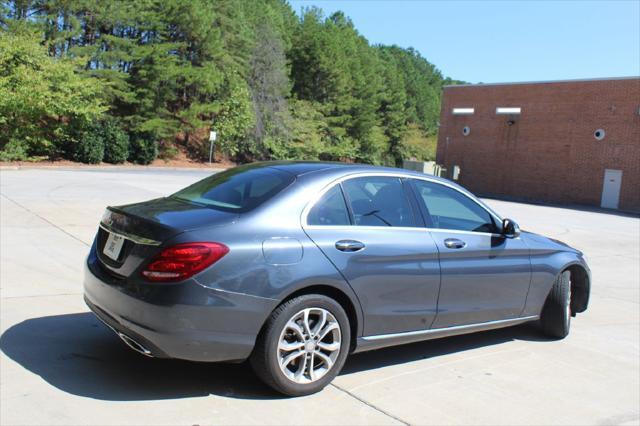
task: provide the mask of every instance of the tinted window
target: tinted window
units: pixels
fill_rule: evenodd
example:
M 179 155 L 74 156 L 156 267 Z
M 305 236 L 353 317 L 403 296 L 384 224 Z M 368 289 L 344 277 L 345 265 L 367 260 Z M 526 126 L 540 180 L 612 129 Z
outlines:
M 432 220 L 432 227 L 437 228 L 481 232 L 495 232 L 495 226 L 491 215 L 483 208 L 474 201 L 460 192 L 443 185 L 424 181 L 414 180 L 414 184 L 420 197 L 424 204 Z
M 400 179 L 391 177 L 364 177 L 346 180 L 343 184 L 346 197 L 353 213 L 354 224 L 362 226 L 400 226 L 409 227 L 414 226 L 412 212 Z
M 271 168 L 261 168 L 237 167 L 204 179 L 172 195 L 172 197 L 226 211 L 245 212 L 255 208 L 269 199 L 293 182 L 295 177 L 288 173 Z
M 323 195 L 316 203 L 307 216 L 307 223 L 310 225 L 350 225 L 349 215 L 347 210 L 342 192 L 337 184 Z

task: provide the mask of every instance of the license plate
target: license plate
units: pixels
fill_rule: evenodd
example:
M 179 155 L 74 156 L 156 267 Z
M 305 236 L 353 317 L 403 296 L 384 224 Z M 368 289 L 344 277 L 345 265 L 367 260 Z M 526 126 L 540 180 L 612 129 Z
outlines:
M 122 236 L 110 233 L 103 250 L 104 254 L 115 261 L 117 261 L 123 246 L 125 240 Z

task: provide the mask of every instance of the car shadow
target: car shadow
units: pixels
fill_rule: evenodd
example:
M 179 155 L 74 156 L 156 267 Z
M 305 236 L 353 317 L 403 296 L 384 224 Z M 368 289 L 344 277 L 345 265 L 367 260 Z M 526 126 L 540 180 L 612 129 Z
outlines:
M 541 334 L 536 323 L 527 323 L 521 325 L 469 334 L 437 339 L 390 347 L 374 351 L 352 354 L 348 359 L 342 370 L 341 375 L 356 373 L 361 371 L 379 368 L 447 355 L 476 349 L 487 346 L 492 346 L 518 340 L 534 342 L 548 342 L 553 340 Z
M 0 337 L 0 349 L 11 359 L 24 368 L 38 375 L 51 385 L 63 391 L 76 395 L 103 400 L 122 401 L 171 399 L 213 395 L 244 399 L 277 399 L 283 397 L 267 387 L 258 380 L 247 363 L 238 364 L 204 363 L 148 358 L 133 351 L 126 346 L 89 312 L 28 319 L 9 328 Z M 370 369 L 409 362 L 516 340 L 537 340 L 544 341 L 530 325 L 523 325 L 518 327 L 407 345 L 352 355 L 348 360 L 341 374 L 351 374 Z

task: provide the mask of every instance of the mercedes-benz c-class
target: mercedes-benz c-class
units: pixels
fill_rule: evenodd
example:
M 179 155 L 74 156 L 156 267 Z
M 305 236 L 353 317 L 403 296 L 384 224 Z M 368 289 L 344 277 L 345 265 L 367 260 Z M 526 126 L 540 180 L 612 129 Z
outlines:
M 590 270 L 581 252 L 555 240 L 520 230 L 514 219 L 504 219 L 472 194 L 449 180 L 404 170 L 351 164 L 312 162 L 268 162 L 241 166 L 213 175 L 167 197 L 106 209 L 86 262 L 85 299 L 90 309 L 130 347 L 147 356 L 211 362 L 250 362 L 258 376 L 274 389 L 291 396 L 318 392 L 338 374 L 349 353 L 537 321 L 543 333 L 559 339 L 568 335 L 571 317 L 586 310 L 590 292 Z

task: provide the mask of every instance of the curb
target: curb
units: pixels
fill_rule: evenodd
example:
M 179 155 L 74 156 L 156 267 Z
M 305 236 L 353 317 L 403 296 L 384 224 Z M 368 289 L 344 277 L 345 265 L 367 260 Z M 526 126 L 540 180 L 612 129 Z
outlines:
M 145 170 L 160 171 L 164 170 L 169 171 L 200 171 L 204 172 L 211 171 L 223 171 L 229 168 L 223 166 L 217 167 L 174 167 L 152 166 L 66 166 L 62 165 L 58 166 L 40 166 L 16 165 L 14 166 L 0 166 L 0 171 L 34 170 L 46 170 L 69 171 L 114 171 L 118 170 L 125 171 L 141 171 Z

